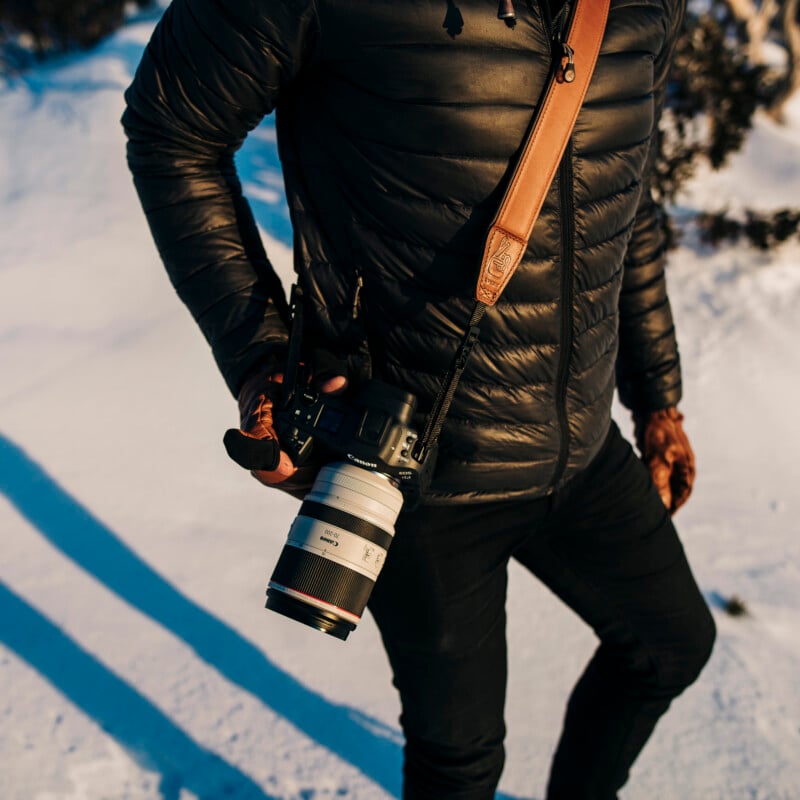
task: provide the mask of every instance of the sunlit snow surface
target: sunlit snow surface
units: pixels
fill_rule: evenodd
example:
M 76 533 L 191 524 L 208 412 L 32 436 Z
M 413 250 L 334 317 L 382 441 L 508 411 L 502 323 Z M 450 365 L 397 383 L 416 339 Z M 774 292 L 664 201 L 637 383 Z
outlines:
M 235 409 L 194 324 L 174 296 L 150 239 L 124 160 L 122 97 L 152 27 L 153 16 L 134 21 L 94 52 L 38 69 L 0 88 L 0 613 L 0 799 L 5 800 L 123 800 L 211 798 L 299 800 L 398 798 L 401 738 L 397 724 L 398 706 L 375 626 L 368 618 L 345 645 L 263 610 L 263 588 L 297 506 L 294 501 L 263 489 L 225 458 L 221 433 L 235 422 Z M 709 253 L 690 233 L 671 259 L 670 284 L 685 369 L 684 409 L 700 467 L 695 497 L 677 517 L 682 537 L 721 632 L 714 657 L 699 682 L 674 704 L 635 769 L 624 800 L 795 800 L 800 797 L 800 418 L 800 245 L 791 244 L 768 256 L 741 245 Z M 512 567 L 509 607 L 508 761 L 501 785 L 505 798 L 540 800 L 567 693 L 593 648 L 593 634 L 520 570 Z M 800 100 L 783 129 L 761 119 L 744 153 L 723 174 L 699 175 L 678 210 L 800 205 Z M 291 242 L 270 121 L 250 138 L 237 161 L 272 257 L 288 284 Z M 731 618 L 720 607 L 734 593 L 745 601 L 749 615 Z

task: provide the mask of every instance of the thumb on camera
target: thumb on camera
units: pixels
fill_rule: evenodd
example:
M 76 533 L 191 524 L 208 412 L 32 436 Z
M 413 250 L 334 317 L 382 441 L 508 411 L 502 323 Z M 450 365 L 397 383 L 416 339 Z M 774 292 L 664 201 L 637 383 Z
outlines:
M 323 348 L 316 348 L 313 352 L 311 362 L 311 370 L 314 386 L 320 391 L 326 394 L 335 395 L 344 391 L 348 385 L 348 368 L 347 361 L 333 352 Z

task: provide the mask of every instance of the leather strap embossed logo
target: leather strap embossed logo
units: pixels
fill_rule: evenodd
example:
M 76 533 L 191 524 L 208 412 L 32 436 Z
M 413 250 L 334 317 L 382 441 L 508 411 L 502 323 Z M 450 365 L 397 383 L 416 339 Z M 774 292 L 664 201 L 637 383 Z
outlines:
M 489 305 L 493 305 L 502 292 L 519 263 L 525 248 L 523 243 L 501 231 L 497 231 L 487 244 L 487 252 L 479 279 L 477 294 L 479 300 Z M 495 246 L 495 242 L 499 237 L 499 243 Z
M 501 281 L 508 271 L 512 263 L 512 259 L 509 251 L 511 246 L 511 241 L 505 234 L 501 240 L 500 244 L 490 258 L 489 263 L 487 281 L 492 280 Z

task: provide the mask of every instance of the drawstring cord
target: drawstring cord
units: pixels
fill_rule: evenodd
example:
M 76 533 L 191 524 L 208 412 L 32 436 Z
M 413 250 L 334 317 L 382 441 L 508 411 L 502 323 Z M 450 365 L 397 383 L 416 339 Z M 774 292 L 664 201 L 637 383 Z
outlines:
M 503 20 L 512 21 L 516 20 L 516 15 L 513 4 L 513 0 L 499 0 L 498 18 Z

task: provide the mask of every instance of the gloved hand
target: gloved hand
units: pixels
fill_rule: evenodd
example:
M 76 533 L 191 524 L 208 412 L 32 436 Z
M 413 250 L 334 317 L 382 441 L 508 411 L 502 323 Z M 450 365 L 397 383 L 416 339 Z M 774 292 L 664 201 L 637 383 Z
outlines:
M 672 515 L 686 502 L 691 493 L 696 474 L 695 457 L 682 426 L 683 415 L 674 406 L 665 409 L 635 416 L 635 435 L 637 446 L 666 507 Z
M 298 468 L 292 462 L 288 454 L 281 449 L 273 423 L 273 406 L 280 396 L 283 373 L 257 369 L 249 375 L 242 386 L 238 396 L 240 419 L 240 429 L 229 429 L 224 436 L 224 443 L 229 456 L 240 465 L 250 470 L 252 475 L 261 483 L 278 488 L 300 499 L 306 494 L 312 484 L 320 465 L 311 463 Z M 325 351 L 320 351 L 314 358 L 314 385 L 318 390 L 328 394 L 338 394 L 345 390 L 348 384 L 343 362 Z

